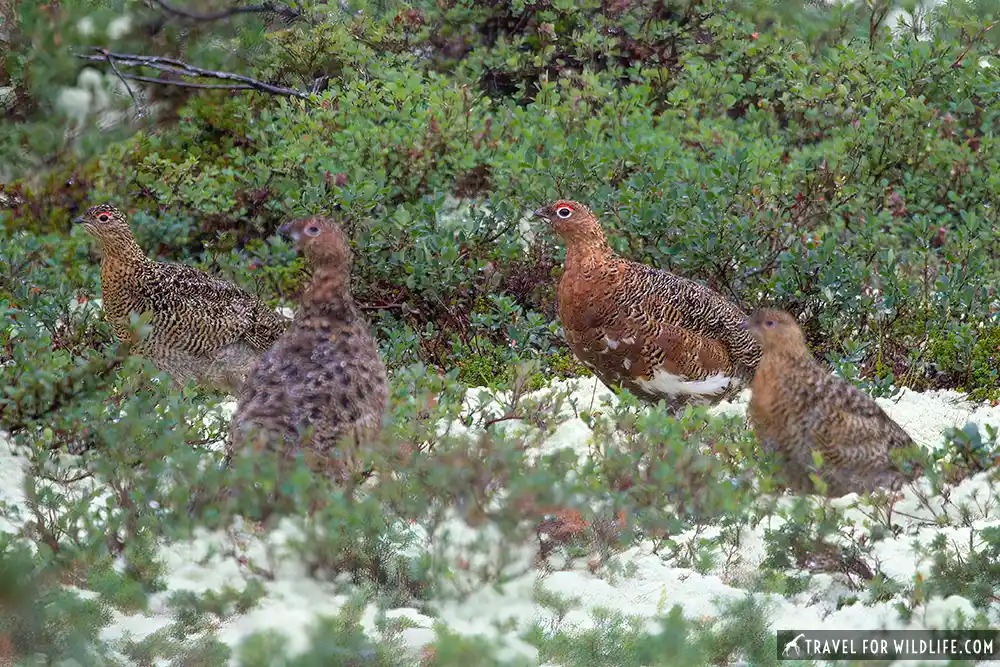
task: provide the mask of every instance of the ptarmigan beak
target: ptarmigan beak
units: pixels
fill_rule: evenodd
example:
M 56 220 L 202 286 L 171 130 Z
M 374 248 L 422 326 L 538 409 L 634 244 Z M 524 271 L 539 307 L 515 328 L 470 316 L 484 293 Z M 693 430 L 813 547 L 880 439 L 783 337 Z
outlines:
M 548 216 L 543 208 L 533 211 L 532 216 L 535 217 L 542 218 L 548 220 Z
M 73 224 L 82 224 L 86 222 L 86 219 L 82 216 L 81 216 L 74 218 L 72 221 Z

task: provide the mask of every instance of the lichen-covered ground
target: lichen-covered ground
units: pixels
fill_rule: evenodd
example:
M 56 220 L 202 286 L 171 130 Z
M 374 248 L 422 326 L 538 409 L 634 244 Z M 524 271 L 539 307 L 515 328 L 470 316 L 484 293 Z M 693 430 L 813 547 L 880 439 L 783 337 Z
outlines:
M 483 584 L 465 597 L 430 600 L 422 609 L 400 608 L 385 611 L 385 619 L 407 619 L 401 637 L 418 663 L 422 647 L 435 638 L 435 624 L 443 624 L 456 633 L 483 634 L 500 638 L 509 651 L 537 660 L 537 651 L 521 635 L 535 623 L 562 630 L 591 626 L 593 610 L 602 608 L 652 620 L 679 603 L 689 618 L 710 619 L 722 605 L 753 595 L 766 599 L 774 629 L 939 628 L 977 617 L 977 611 L 963 596 L 932 597 L 919 605 L 908 622 L 901 619 L 894 599 L 872 601 L 865 591 L 852 590 L 846 574 L 813 573 L 806 589 L 787 596 L 750 591 L 764 553 L 764 531 L 776 528 L 783 519 L 778 518 L 744 530 L 736 550 L 721 542 L 717 548 L 731 552 L 708 571 L 695 571 L 665 554 L 654 553 L 652 543 L 639 543 L 596 568 L 584 558 L 562 567 L 558 559 L 543 572 L 532 567 L 536 545 L 525 546 L 508 570 L 521 573 L 500 588 Z M 186 543 L 161 544 L 167 589 L 153 595 L 148 613 L 125 615 L 117 612 L 101 635 L 106 641 L 138 640 L 172 622 L 166 600 L 179 589 L 200 593 L 229 586 L 240 590 L 256 578 L 266 591 L 258 604 L 221 622 L 207 631 L 233 647 L 254 631 L 278 629 L 289 637 L 293 650 L 305 648 L 309 628 L 321 615 L 335 615 L 348 599 L 344 580 L 314 580 L 287 545 L 297 532 L 293 521 L 287 519 L 268 535 L 260 535 L 249 526 L 238 526 L 229 532 L 205 533 Z M 976 543 L 979 529 L 1000 524 L 996 490 L 985 472 L 967 479 L 951 489 L 949 497 L 922 498 L 928 487 L 921 479 L 895 507 L 891 522 L 900 528 L 895 536 L 882 534 L 871 546 L 875 569 L 904 586 L 927 574 L 927 564 L 914 549 L 940 535 L 965 548 Z M 878 401 L 922 446 L 938 445 L 945 428 L 973 423 L 1000 425 L 1000 408 L 966 403 L 957 392 L 917 393 L 905 390 L 895 399 Z M 567 407 L 563 422 L 543 444 L 543 449 L 569 448 L 586 457 L 590 451 L 590 428 Z M 9 503 L 23 502 L 25 461 L 6 445 L 0 465 L 0 491 Z M 462 545 L 477 539 L 498 539 L 487 525 L 476 530 L 454 519 L 447 532 L 447 553 L 456 560 L 482 558 L 482 553 L 464 553 Z M 593 379 L 571 381 L 576 405 L 598 410 L 615 396 Z M 846 508 L 855 540 L 871 531 L 868 502 L 852 495 L 835 501 L 833 506 Z M 539 589 L 578 600 L 577 608 L 559 615 L 537 602 Z M 364 614 L 363 625 L 375 637 L 381 616 L 373 603 Z M 743 414 L 746 394 L 739 401 L 714 408 L 714 413 Z M 466 400 L 470 405 L 489 398 L 485 390 L 471 390 Z M 994 605 L 988 616 L 1000 622 L 1000 608 Z M 716 538 L 710 531 L 697 536 L 702 540 Z M 17 528 L 8 521 L 1 526 L 7 531 Z M 471 579 L 455 586 L 474 586 Z

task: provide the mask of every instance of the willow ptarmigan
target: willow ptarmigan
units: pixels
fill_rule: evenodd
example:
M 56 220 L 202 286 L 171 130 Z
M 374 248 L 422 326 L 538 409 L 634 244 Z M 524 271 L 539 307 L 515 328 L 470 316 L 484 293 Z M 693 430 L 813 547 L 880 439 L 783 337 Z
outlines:
M 238 394 L 249 372 L 260 356 L 287 328 L 288 321 L 255 297 L 234 284 L 189 266 L 150 261 L 136 242 L 124 214 L 108 203 L 92 207 L 75 221 L 98 241 L 102 255 L 101 277 L 104 312 L 117 337 L 131 346 L 131 353 L 149 358 L 160 370 L 169 374 L 179 386 L 191 379 L 207 387 Z M 151 333 L 142 340 L 133 340 L 129 326 L 131 313 L 141 314 L 151 312 Z
M 748 417 L 763 447 L 778 454 L 781 464 L 781 478 L 795 492 L 814 493 L 815 487 L 809 475 L 814 469 L 812 451 L 819 451 L 824 464 L 817 474 L 827 485 L 828 495 L 839 496 L 854 492 L 869 492 L 880 486 L 896 490 L 919 474 L 920 466 L 914 461 L 894 461 L 891 453 L 913 447 L 911 437 L 881 409 L 871 397 L 847 381 L 837 377 L 814 359 L 794 318 L 781 310 L 762 310 L 753 314 L 747 323 L 748 329 L 761 344 L 763 353 L 753 381 Z
M 565 269 L 558 286 L 558 315 L 568 343 L 577 358 L 609 386 L 623 386 L 644 400 L 654 402 L 662 400 L 675 409 L 690 404 L 708 405 L 733 396 L 750 380 L 761 355 L 758 344 L 741 326 L 747 315 L 719 294 L 691 280 L 616 256 L 595 217 L 584 205 L 571 201 L 558 201 L 534 213 L 548 220 L 566 244 Z
M 289 330 L 266 352 L 248 379 L 244 394 L 240 398 L 231 427 L 230 458 L 263 450 L 277 451 L 282 459 L 293 459 L 301 452 L 309 466 L 339 480 L 363 471 L 364 463 L 359 456 L 359 447 L 380 431 L 387 402 L 387 373 L 365 318 L 355 304 L 349 289 L 351 253 L 345 234 L 334 221 L 319 216 L 286 222 L 279 231 L 292 239 L 314 269 L 311 283 L 302 295 L 300 307 Z

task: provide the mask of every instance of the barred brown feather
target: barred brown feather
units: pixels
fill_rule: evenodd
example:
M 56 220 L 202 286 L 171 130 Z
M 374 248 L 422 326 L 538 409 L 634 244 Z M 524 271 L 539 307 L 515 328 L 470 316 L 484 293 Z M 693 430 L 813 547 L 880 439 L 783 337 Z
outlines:
M 535 212 L 550 221 L 566 245 L 565 269 L 558 286 L 558 315 L 570 348 L 605 384 L 624 387 L 647 401 L 664 400 L 674 408 L 689 404 L 711 404 L 735 395 L 752 377 L 760 356 L 759 346 L 741 326 L 747 317 L 742 311 L 719 294 L 691 280 L 619 257 L 611 248 L 595 216 L 583 204 L 563 200 Z
M 102 298 L 105 316 L 119 339 L 132 344 L 131 352 L 148 358 L 181 385 L 192 379 L 205 386 L 237 394 L 251 369 L 262 353 L 278 338 L 288 325 L 287 320 L 249 293 L 234 284 L 189 266 L 151 261 L 137 244 L 124 214 L 108 203 L 92 207 L 76 221 L 99 243 L 102 256 L 101 267 Z M 151 313 L 150 334 L 141 340 L 131 338 L 129 325 L 131 314 Z
M 318 216 L 293 221 L 282 226 L 283 233 L 291 235 L 314 268 L 311 284 L 303 295 L 301 306 L 289 330 L 266 353 L 248 379 L 246 391 L 241 397 L 231 427 L 231 456 L 264 449 L 280 452 L 283 458 L 292 459 L 301 452 L 310 464 L 338 479 L 364 471 L 362 445 L 380 431 L 388 396 L 386 371 L 367 322 L 353 300 L 349 288 L 351 256 L 346 236 L 336 222 Z
M 838 496 L 853 492 L 869 492 L 879 487 L 888 487 L 895 490 L 920 474 L 920 466 L 913 462 L 893 461 L 904 450 L 914 446 L 911 437 L 880 408 L 872 398 L 849 382 L 834 375 L 814 359 L 794 318 L 786 312 L 764 309 L 753 314 L 748 323 L 748 329 L 762 345 L 763 355 L 752 384 L 752 396 L 747 415 L 764 448 L 781 456 L 781 479 L 792 490 L 805 493 L 815 492 L 811 476 L 814 449 L 822 455 L 822 466 L 818 474 L 827 485 L 829 495 Z

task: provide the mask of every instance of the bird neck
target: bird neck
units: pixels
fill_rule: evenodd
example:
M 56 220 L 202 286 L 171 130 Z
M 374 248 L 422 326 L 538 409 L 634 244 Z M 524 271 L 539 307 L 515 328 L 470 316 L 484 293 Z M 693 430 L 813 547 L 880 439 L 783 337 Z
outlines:
M 312 281 L 303 294 L 301 301 L 301 314 L 304 319 L 312 316 L 331 316 L 338 317 L 354 312 L 354 304 L 349 291 L 349 275 L 340 267 L 319 266 L 314 271 Z
M 105 257 L 113 258 L 119 261 L 146 262 L 148 259 L 144 252 L 131 235 L 127 235 L 101 239 L 101 249 Z
M 807 346 L 802 342 L 795 341 L 766 350 L 766 353 L 777 359 L 779 358 L 789 362 L 797 363 L 801 363 L 805 362 L 810 363 L 814 361 L 813 357 Z
M 107 270 L 119 271 L 125 269 L 143 267 L 151 263 L 141 248 L 131 236 L 120 237 L 101 239 L 100 244 L 102 259 L 102 266 Z
M 602 235 L 598 236 L 587 235 L 583 237 L 571 239 L 567 244 L 565 266 L 567 272 L 591 268 L 615 257 L 615 253 Z

